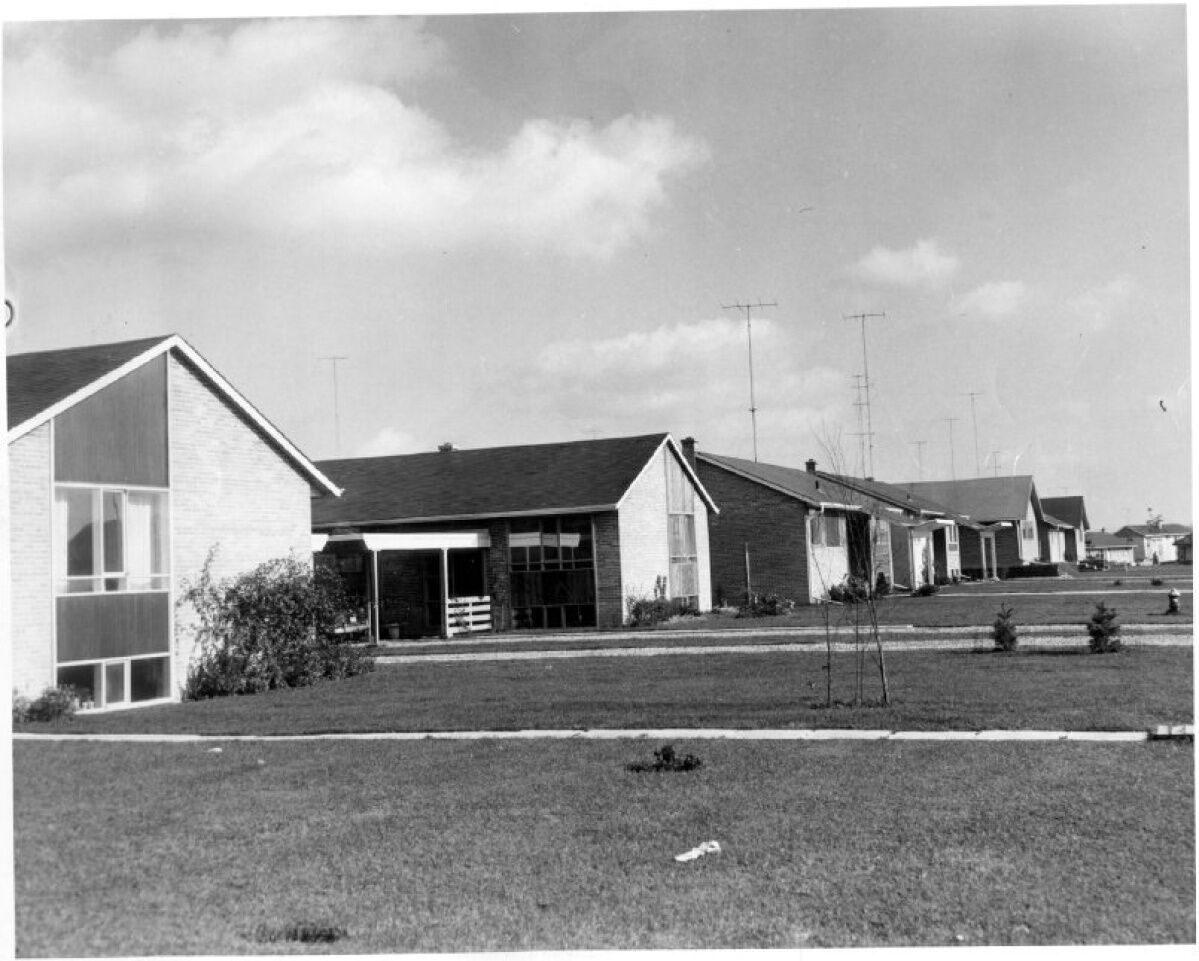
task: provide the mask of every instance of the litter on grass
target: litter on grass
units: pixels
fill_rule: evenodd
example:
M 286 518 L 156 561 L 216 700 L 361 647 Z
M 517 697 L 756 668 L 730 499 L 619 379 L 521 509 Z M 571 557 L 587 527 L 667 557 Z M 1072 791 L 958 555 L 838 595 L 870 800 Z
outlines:
M 679 862 L 685 862 L 694 860 L 706 854 L 713 853 L 719 853 L 721 849 L 719 844 L 715 839 L 702 843 L 696 847 L 686 852 L 675 856 L 675 860 Z

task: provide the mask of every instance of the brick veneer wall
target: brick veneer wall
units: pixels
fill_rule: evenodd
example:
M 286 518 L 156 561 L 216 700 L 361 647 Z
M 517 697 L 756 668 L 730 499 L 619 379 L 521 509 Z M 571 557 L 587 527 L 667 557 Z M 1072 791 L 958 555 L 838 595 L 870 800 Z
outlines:
M 593 515 L 593 527 L 595 543 L 597 626 L 601 628 L 614 628 L 622 625 L 625 617 L 625 587 L 622 575 L 622 535 L 620 518 L 614 510 Z
M 311 489 L 306 478 L 233 408 L 182 361 L 172 355 L 168 377 L 171 504 L 172 581 L 177 598 L 183 582 L 198 578 L 210 549 L 217 548 L 212 570 L 214 577 L 227 577 L 250 570 L 264 561 L 293 554 L 311 560 Z M 192 654 L 191 611 L 176 608 L 173 682 L 180 689 Z
M 745 544 L 749 544 L 752 587 L 756 593 L 776 593 L 800 603 L 811 602 L 807 554 L 807 508 L 802 502 L 699 459 L 697 470 L 700 480 L 721 511 L 708 519 L 712 598 L 715 603 L 740 604 L 745 602 Z
M 34 695 L 53 682 L 53 596 L 51 448 L 51 427 L 47 423 L 8 445 L 10 480 L 10 510 L 11 610 L 10 614 L 12 685 L 23 694 Z

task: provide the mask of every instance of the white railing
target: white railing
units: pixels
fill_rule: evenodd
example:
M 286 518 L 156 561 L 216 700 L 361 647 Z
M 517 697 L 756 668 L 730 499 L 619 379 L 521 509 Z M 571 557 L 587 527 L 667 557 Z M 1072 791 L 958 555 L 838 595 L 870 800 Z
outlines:
M 491 602 L 488 596 L 450 598 L 447 603 L 447 637 L 483 631 L 490 631 L 492 627 L 491 618 Z

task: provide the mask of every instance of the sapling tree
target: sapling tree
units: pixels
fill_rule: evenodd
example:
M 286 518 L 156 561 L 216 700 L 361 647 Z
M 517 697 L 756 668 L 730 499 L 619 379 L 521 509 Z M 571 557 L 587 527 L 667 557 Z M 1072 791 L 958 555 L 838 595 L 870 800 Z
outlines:
M 996 651 L 1014 651 L 1018 642 L 1018 634 L 1012 619 L 1013 610 L 1002 603 L 992 627 L 992 635 Z
M 1099 601 L 1087 625 L 1091 651 L 1095 653 L 1107 653 L 1116 652 L 1122 649 L 1122 640 L 1119 636 L 1121 625 L 1116 621 L 1117 611 L 1113 608 L 1108 608 L 1104 602 Z

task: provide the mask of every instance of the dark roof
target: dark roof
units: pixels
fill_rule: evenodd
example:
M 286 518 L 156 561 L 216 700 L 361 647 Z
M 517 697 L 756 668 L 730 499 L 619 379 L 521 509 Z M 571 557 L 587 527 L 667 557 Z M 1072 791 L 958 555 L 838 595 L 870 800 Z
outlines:
M 313 526 L 365 525 L 416 520 L 496 517 L 533 513 L 615 508 L 655 452 L 670 438 L 666 433 L 631 437 L 322 461 L 317 466 L 345 489 L 340 499 L 313 502 Z
M 1042 513 L 1042 520 L 1049 526 L 1057 528 L 1074 528 L 1074 525 L 1067 522 L 1043 510 Z
M 1084 496 L 1079 495 L 1069 495 L 1069 496 L 1047 497 L 1040 498 L 1041 507 L 1044 512 L 1059 518 L 1072 527 L 1085 530 L 1089 526 L 1085 508 Z
M 897 485 L 981 523 L 1005 520 L 1024 520 L 1027 514 L 1029 501 L 1033 494 L 1033 480 L 1030 474 L 1006 477 L 978 478 L 947 481 L 929 481 L 907 482 Z
M 835 489 L 826 482 L 822 488 L 818 486 L 821 480 L 819 475 L 802 469 L 770 464 L 728 456 L 696 451 L 698 459 L 741 475 L 793 497 L 812 507 L 818 507 L 822 504 L 845 503 L 846 491 Z
M 1127 532 L 1134 536 L 1141 537 L 1175 535 L 1190 533 L 1192 528 L 1184 524 L 1171 523 L 1163 523 L 1158 527 L 1154 528 L 1147 525 L 1126 525 L 1116 533 L 1123 534 Z
M 1132 548 L 1134 545 L 1132 540 L 1103 531 L 1089 531 L 1086 536 L 1086 544 L 1088 548 L 1097 549 Z
M 13 428 L 35 417 L 167 339 L 170 335 L 158 337 L 74 348 L 9 355 L 7 359 L 7 383 L 8 427 Z
M 1175 542 L 1176 546 L 1192 546 L 1193 542 L 1193 534 L 1189 533 L 1185 535 L 1177 538 Z

